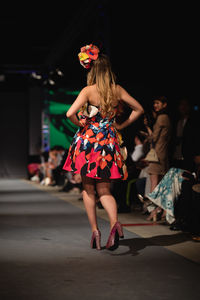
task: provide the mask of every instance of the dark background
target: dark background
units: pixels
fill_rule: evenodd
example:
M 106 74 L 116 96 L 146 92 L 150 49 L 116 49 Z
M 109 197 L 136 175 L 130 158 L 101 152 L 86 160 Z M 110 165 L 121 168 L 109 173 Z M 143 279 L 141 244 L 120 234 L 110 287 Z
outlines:
M 110 56 L 112 66 L 120 84 L 143 105 L 146 110 L 150 109 L 153 97 L 157 95 L 166 95 L 169 100 L 170 112 L 175 111 L 178 99 L 182 97 L 188 97 L 193 105 L 198 104 L 198 54 L 199 50 L 198 45 L 197 6 L 180 3 L 177 7 L 173 4 L 132 3 L 132 1 L 74 1 L 61 4 L 49 4 L 43 7 L 37 3 L 20 6 L 20 3 L 12 4 L 1 8 L 0 17 L 1 38 L 0 57 L 0 92 L 1 108 L 0 112 L 1 128 L 1 149 L 0 162 L 1 168 L 0 177 L 26 177 L 26 166 L 30 155 L 35 153 L 31 145 L 40 138 L 41 130 L 41 113 L 44 103 L 44 90 L 50 87 L 42 83 L 51 77 L 56 68 L 60 68 L 65 76 L 61 78 L 56 77 L 56 85 L 52 88 L 56 89 L 62 87 L 79 90 L 86 84 L 85 70 L 80 65 L 77 56 L 81 46 L 93 42 L 102 46 L 102 50 Z M 34 80 L 31 76 L 32 71 L 42 75 L 42 81 Z

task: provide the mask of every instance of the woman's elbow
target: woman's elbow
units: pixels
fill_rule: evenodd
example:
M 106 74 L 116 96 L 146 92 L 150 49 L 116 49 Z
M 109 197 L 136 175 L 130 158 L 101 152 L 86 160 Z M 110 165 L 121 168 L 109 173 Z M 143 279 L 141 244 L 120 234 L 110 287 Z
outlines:
M 71 117 L 71 113 L 70 115 L 69 111 L 66 112 L 66 117 L 69 118 Z
M 140 115 L 143 115 L 144 114 L 144 110 L 142 106 L 139 110 Z

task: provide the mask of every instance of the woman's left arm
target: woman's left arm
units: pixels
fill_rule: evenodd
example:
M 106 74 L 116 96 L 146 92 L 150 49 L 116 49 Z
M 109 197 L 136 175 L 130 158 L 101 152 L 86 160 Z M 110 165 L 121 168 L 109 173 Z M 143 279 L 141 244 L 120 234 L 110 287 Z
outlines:
M 121 130 L 128 126 L 139 118 L 144 112 L 144 110 L 140 103 L 134 98 L 130 95 L 128 93 L 125 89 L 118 85 L 117 84 L 118 96 L 119 94 L 119 99 L 125 102 L 132 110 L 132 111 L 126 120 L 121 124 L 119 124 L 115 123 L 114 125 L 117 130 Z

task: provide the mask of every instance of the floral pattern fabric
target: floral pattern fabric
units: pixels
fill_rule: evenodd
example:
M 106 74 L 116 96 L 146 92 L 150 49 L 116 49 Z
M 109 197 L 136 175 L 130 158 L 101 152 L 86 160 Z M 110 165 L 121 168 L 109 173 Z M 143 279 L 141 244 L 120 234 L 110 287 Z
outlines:
M 184 170 L 177 168 L 170 168 L 163 178 L 155 188 L 152 192 L 147 194 L 147 198 L 153 202 L 153 204 L 154 204 L 160 207 L 166 211 L 166 219 L 170 224 L 174 222 L 175 221 L 174 212 L 174 203 L 177 199 L 181 192 L 181 189 L 182 183 L 184 179 L 182 175 L 184 171 Z M 151 204 L 148 208 L 149 211 L 153 210 L 155 207 L 151 208 Z
M 98 109 L 95 116 L 90 117 L 82 112 L 79 112 L 78 117 L 85 126 L 79 128 L 74 137 L 71 145 L 69 149 L 68 156 L 63 167 L 64 170 L 70 171 L 81 174 L 82 176 L 86 176 L 97 179 L 127 179 L 128 175 L 125 163 L 120 151 L 120 143 L 117 132 L 113 125 L 114 116 L 111 117 L 103 116 Z

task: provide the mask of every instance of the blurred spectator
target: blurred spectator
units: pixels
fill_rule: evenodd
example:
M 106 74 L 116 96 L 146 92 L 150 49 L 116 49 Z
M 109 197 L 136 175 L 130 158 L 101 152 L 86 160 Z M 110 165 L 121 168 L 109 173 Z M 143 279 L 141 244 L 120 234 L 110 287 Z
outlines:
M 171 224 L 170 229 L 173 230 L 180 230 L 189 232 L 193 234 L 196 239 L 200 240 L 200 180 L 199 176 L 200 164 L 200 155 L 194 156 L 194 161 L 196 166 L 193 173 L 189 171 L 183 169 L 177 168 L 170 168 L 163 178 L 153 191 L 147 195 L 148 201 L 146 202 L 148 205 L 147 207 L 150 212 L 151 210 L 151 215 L 156 222 L 157 215 L 164 210 L 166 213 L 165 217 L 168 223 Z M 153 204 L 153 211 L 152 208 L 152 202 Z
M 177 168 L 170 168 L 169 170 L 151 193 L 147 194 L 147 198 L 154 204 L 149 203 L 148 208 L 148 209 L 151 213 L 151 217 L 155 222 L 157 219 L 157 214 L 162 212 L 162 209 L 165 213 L 166 214 L 162 216 L 165 217 L 169 224 L 172 224 L 175 220 L 175 212 L 174 214 L 175 202 L 179 200 L 178 199 L 181 193 L 182 189 L 182 185 L 184 180 L 191 180 L 192 183 L 194 179 L 194 178 L 192 174 L 190 172 L 186 172 L 185 170 Z
M 140 160 L 143 156 L 144 158 L 143 142 L 139 135 L 136 135 L 134 139 L 134 143 L 135 145 L 134 150 L 131 155 L 132 160 L 135 162 L 139 161 L 139 158 Z
M 41 185 L 51 185 L 54 183 L 53 179 L 53 175 L 52 170 L 56 168 L 58 166 L 58 162 L 59 162 L 57 150 L 55 148 L 51 148 L 53 149 L 50 149 L 49 154 L 48 161 L 41 164 L 42 170 L 43 168 L 43 173 L 44 177 L 42 181 L 41 180 Z
M 134 191 L 134 185 L 131 183 L 134 183 L 138 177 L 140 171 L 136 166 L 131 157 L 132 153 L 128 152 L 128 156 L 126 162 L 128 173 L 128 177 L 126 181 L 120 180 L 114 180 L 111 187 L 112 193 L 114 196 L 117 202 L 118 209 L 118 213 L 129 213 L 131 210 L 131 205 L 133 201 L 135 195 L 133 195 Z M 137 157 L 139 155 L 140 157 L 141 153 L 136 153 Z M 138 140 L 137 137 L 136 140 Z M 134 152 L 133 155 L 135 155 Z
M 169 168 L 169 146 L 171 131 L 171 122 L 168 115 L 167 110 L 167 99 L 165 96 L 161 96 L 155 98 L 153 102 L 153 106 L 155 114 L 155 122 L 152 130 L 150 127 L 147 120 L 144 119 L 144 123 L 148 134 L 148 140 L 151 145 L 155 150 L 158 157 L 159 162 L 149 162 L 148 172 L 150 175 L 151 188 L 150 191 L 152 192 L 158 184 L 162 178 L 167 172 Z M 152 205 L 152 212 L 146 220 L 156 220 L 156 214 L 161 213 L 161 209 L 158 206 L 156 209 L 155 205 Z M 165 215 L 165 211 L 162 211 L 164 217 Z
M 192 174 L 189 170 L 186 174 L 191 174 L 188 176 L 190 180 L 183 181 L 182 186 L 181 193 L 178 199 L 175 203 L 175 214 L 176 220 L 170 229 L 173 230 L 188 230 L 191 232 L 200 236 L 200 188 L 199 190 L 200 184 L 200 179 L 199 175 L 200 169 L 200 155 L 194 155 L 194 161 L 195 167 Z
M 29 163 L 27 167 L 28 169 L 28 178 L 32 181 L 36 182 L 40 182 L 40 163 L 30 163 L 30 165 Z
M 174 167 L 185 169 L 190 171 L 194 169 L 194 157 L 196 150 L 198 147 L 197 143 L 199 143 L 198 135 L 197 130 L 199 127 L 199 121 L 192 110 L 190 102 L 187 98 L 182 98 L 179 102 L 177 107 L 178 117 L 175 121 L 173 133 L 172 138 L 172 153 L 173 153 L 171 165 Z
M 62 168 L 62 159 L 64 155 L 64 149 L 63 147 L 58 145 L 59 146 L 54 146 L 49 152 L 45 152 L 41 153 L 40 157 L 38 157 L 38 162 L 36 163 L 31 163 L 27 165 L 28 171 L 29 179 L 36 182 L 40 182 L 40 184 L 45 185 L 62 185 L 64 184 L 65 176 L 63 173 Z
M 56 167 L 52 169 L 52 173 L 53 181 L 52 185 L 59 186 L 63 186 L 65 181 L 65 173 L 62 168 L 63 164 L 63 159 L 65 155 L 65 151 L 64 147 L 58 145 L 54 147 L 55 152 L 56 150 L 57 156 L 57 165 Z
M 146 155 L 149 150 L 148 144 L 149 146 L 149 144 L 146 138 L 147 134 L 143 132 L 138 132 L 135 137 L 134 140 L 135 145 L 134 150 L 131 155 L 131 157 L 137 169 L 140 170 L 138 177 L 135 182 L 134 185 L 136 190 L 136 194 L 139 199 L 145 197 L 145 194 L 149 192 L 150 190 L 150 177 L 148 173 L 148 163 L 142 159 L 146 156 Z M 143 213 L 147 212 L 146 206 L 144 203 L 143 208 Z
M 156 114 L 156 119 L 152 130 L 147 122 L 144 122 L 149 136 L 148 137 L 149 142 L 153 145 L 158 156 L 159 162 L 155 162 L 149 163 L 149 167 L 148 171 L 150 175 L 151 185 L 151 191 L 153 191 L 156 186 L 169 169 L 168 154 L 168 148 L 170 139 L 171 129 L 171 123 L 167 111 L 167 98 L 163 96 L 155 98 L 153 104 L 154 110 Z
M 67 182 L 60 191 L 62 192 L 66 192 L 71 193 L 71 192 L 76 193 L 81 193 L 82 189 L 82 182 L 80 174 L 74 174 L 71 172 L 67 172 L 65 171 L 66 176 L 67 178 Z

